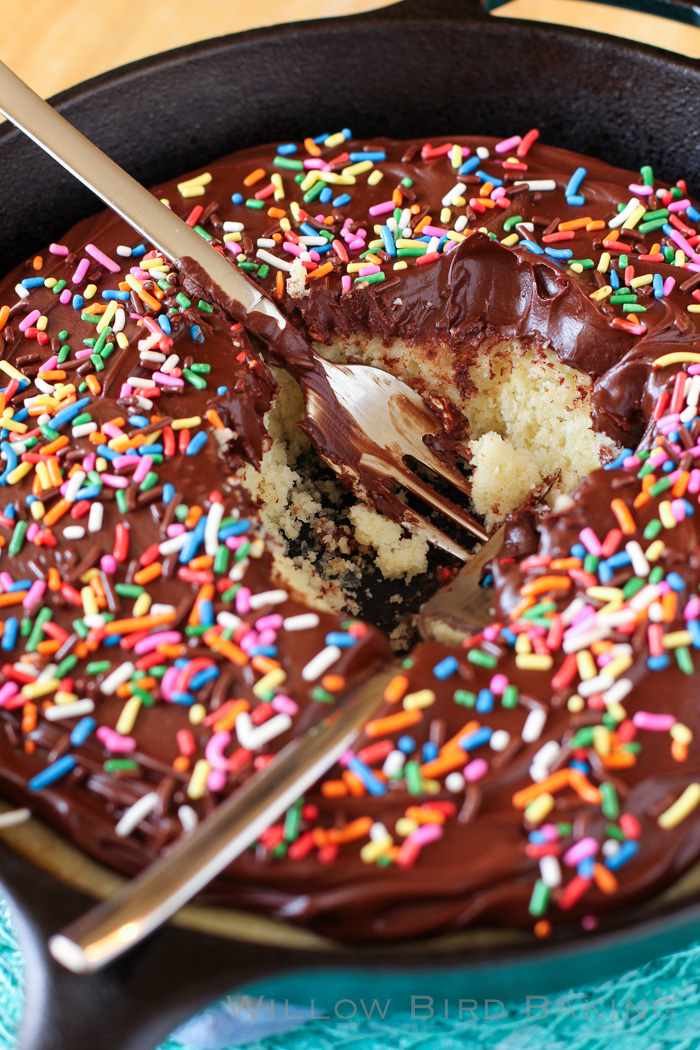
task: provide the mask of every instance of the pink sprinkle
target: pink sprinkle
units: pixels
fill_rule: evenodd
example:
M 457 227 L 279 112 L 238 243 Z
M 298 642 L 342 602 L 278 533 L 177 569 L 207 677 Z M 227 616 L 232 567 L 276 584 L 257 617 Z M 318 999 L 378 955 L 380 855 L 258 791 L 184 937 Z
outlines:
M 298 258 L 302 255 L 302 249 L 297 245 L 292 242 L 285 241 L 283 244 L 283 248 L 284 250 Z
M 12 681 L 9 681 L 0 687 L 0 708 L 4 707 L 19 691 L 18 684 Z
M 137 266 L 135 266 L 130 268 L 130 274 L 140 281 L 150 279 L 150 275 L 149 271 Z
M 187 531 L 186 526 L 182 523 L 174 523 L 167 527 L 166 533 L 168 538 L 173 538 Z
M 623 469 L 628 470 L 635 470 L 642 466 L 642 460 L 638 456 L 634 455 L 626 457 L 623 463 Z
M 392 200 L 390 200 L 376 205 L 371 206 L 368 210 L 370 215 L 376 216 L 388 213 L 393 211 L 395 206 Z
M 212 769 L 208 774 L 206 783 L 207 787 L 210 792 L 217 793 L 221 791 L 225 788 L 227 780 L 227 774 L 226 770 L 218 769 Z
M 0 584 L 2 587 L 3 592 L 9 591 L 13 585 L 14 581 L 11 575 L 8 572 L 4 571 L 0 573 Z
M 331 171 L 331 165 L 319 158 L 306 158 L 303 162 L 304 167 L 309 170 L 316 170 Z
M 496 624 L 490 625 L 484 629 L 482 633 L 485 640 L 488 641 L 495 641 L 500 633 L 500 626 Z
M 298 704 L 291 698 L 283 694 L 279 694 L 272 699 L 271 706 L 276 712 L 286 714 L 293 716 L 298 713 Z
M 380 267 L 377 265 L 362 266 L 358 272 L 359 277 L 364 277 L 376 273 L 380 271 Z
M 522 136 L 516 135 L 497 143 L 494 151 L 500 154 L 514 149 L 522 142 Z
M 657 732 L 668 732 L 676 722 L 676 718 L 671 714 L 656 713 L 643 711 L 638 711 L 633 716 L 632 722 L 637 728 Z
M 599 557 L 601 553 L 601 544 L 597 536 L 591 527 L 587 527 L 579 532 L 579 539 L 589 553 L 595 557 Z
M 46 583 L 42 580 L 35 580 L 30 587 L 22 603 L 25 610 L 30 609 L 34 604 L 36 602 L 40 600 L 46 590 Z
M 686 511 L 684 501 L 681 499 L 675 499 L 671 501 L 671 511 L 674 518 L 677 523 L 682 522 L 686 516 Z
M 42 315 L 39 310 L 35 309 L 28 314 L 19 324 L 19 330 L 23 332 L 33 325 L 38 318 Z
M 463 770 L 463 775 L 468 782 L 474 782 L 479 780 L 487 774 L 489 767 L 487 762 L 482 758 L 477 758 L 466 765 Z
M 122 398 L 131 396 L 133 392 L 133 389 L 130 384 L 124 382 L 120 388 L 120 392 L 119 397 Z
M 650 196 L 653 192 L 653 187 L 635 184 L 631 184 L 628 186 L 628 190 L 636 195 L 641 196 Z
M 43 371 L 49 371 L 55 368 L 58 362 L 57 354 L 56 356 L 55 354 L 51 357 L 40 366 Z
M 679 201 L 674 201 L 668 205 L 668 209 L 671 213 L 684 211 L 691 206 L 691 202 L 686 198 Z
M 496 696 L 502 696 L 508 685 L 508 677 L 500 672 L 492 677 L 489 687 L 492 693 Z
M 145 479 L 153 464 L 152 456 L 146 455 L 139 458 L 139 463 L 133 475 L 133 482 L 140 484 Z
M 92 354 L 92 348 L 87 348 L 85 349 L 77 350 L 75 354 L 76 359 L 82 360 L 88 357 Z
M 64 306 L 71 301 L 72 294 L 68 288 L 66 288 L 60 293 L 59 300 Z
M 433 237 L 441 238 L 447 231 L 443 229 L 430 225 L 431 226 L 426 225 L 422 229 L 421 233 L 424 233 L 429 236 Z
M 67 246 L 55 243 L 51 243 L 49 246 L 49 250 L 52 254 L 61 256 L 65 256 L 69 254 L 69 249 Z
M 100 564 L 101 569 L 106 575 L 111 576 L 116 572 L 116 561 L 112 555 L 106 554 L 101 557 Z
M 284 618 L 279 614 L 274 613 L 262 617 L 257 620 L 255 624 L 256 629 L 260 631 L 271 630 L 277 631 L 281 628 L 284 622 Z
M 450 239 L 446 241 L 446 242 L 443 248 L 443 255 L 453 250 L 458 247 L 458 242 L 454 240 Z
M 674 277 L 670 276 L 665 281 L 663 285 L 663 295 L 666 296 L 670 295 L 674 287 L 676 282 Z
M 108 487 L 116 489 L 123 489 L 128 487 L 129 481 L 127 478 L 104 473 L 101 476 L 103 481 Z
M 142 457 L 133 454 L 131 455 L 122 455 L 118 456 L 112 461 L 115 469 L 123 469 L 138 465 L 141 461 Z
M 261 631 L 258 638 L 258 644 L 261 646 L 265 646 L 274 645 L 276 640 L 277 632 L 271 629 L 266 629 Z
M 506 192 L 504 187 L 501 186 L 494 188 L 490 195 L 492 200 L 497 201 L 506 196 Z M 510 205 L 510 200 L 508 202 Z
M 102 265 L 112 273 L 119 273 L 122 268 L 93 244 L 87 244 L 85 248 L 86 252 L 96 261 Z
M 343 275 L 341 279 L 341 285 L 343 293 L 349 292 L 352 286 L 352 281 L 349 275 Z
M 177 377 L 159 372 L 153 372 L 152 377 L 153 383 L 161 386 L 178 387 L 184 386 L 184 380 L 177 378 Z
M 415 845 L 423 846 L 438 840 L 443 837 L 443 829 L 441 825 L 437 824 L 426 823 L 408 835 L 406 840 Z
M 89 269 L 90 264 L 88 259 L 82 258 L 78 264 L 74 272 L 72 279 L 72 283 L 75 285 L 82 283 Z
M 687 369 L 689 375 L 693 375 L 700 374 L 700 364 L 692 364 Z
M 120 437 L 124 436 L 124 431 L 119 427 L 115 424 L 111 423 L 105 423 L 102 427 L 103 432 L 112 437 Z
M 559 828 L 554 824 L 548 823 L 541 825 L 539 830 L 547 843 L 558 841 L 560 837 Z
M 351 250 L 359 250 L 365 248 L 365 243 L 363 239 L 359 238 L 354 238 L 356 239 L 351 240 L 348 245 Z
M 675 229 L 671 229 L 668 235 L 674 242 L 684 253 L 691 260 L 696 263 L 700 263 L 700 257 L 682 234 Z
M 236 612 L 240 615 L 246 615 L 250 610 L 250 602 L 251 592 L 250 588 L 245 587 L 241 587 L 235 597 L 235 604 Z
M 124 736 L 112 729 L 106 726 L 100 726 L 96 732 L 96 736 L 104 745 L 107 750 L 116 753 L 124 753 L 135 750 L 136 746 L 136 742 L 134 738 L 129 736 Z
M 210 766 L 216 770 L 227 770 L 228 766 L 228 762 L 223 752 L 229 745 L 231 741 L 231 733 L 227 730 L 221 730 L 213 734 L 208 741 L 205 750 L 205 757 Z
M 40 530 L 39 526 L 36 522 L 32 522 L 27 531 L 27 540 L 32 543 Z
M 179 644 L 182 639 L 182 634 L 178 631 L 162 631 L 147 637 L 139 641 L 134 648 L 136 653 L 140 655 L 153 651 L 157 646 L 162 644 L 171 645 Z
M 700 598 L 696 595 L 691 596 L 686 605 L 683 612 L 684 619 L 696 619 L 700 614 Z
M 580 840 L 572 846 L 564 853 L 563 858 L 564 863 L 571 867 L 577 866 L 581 861 L 590 857 L 595 856 L 599 848 L 599 842 L 594 838 L 589 836 Z

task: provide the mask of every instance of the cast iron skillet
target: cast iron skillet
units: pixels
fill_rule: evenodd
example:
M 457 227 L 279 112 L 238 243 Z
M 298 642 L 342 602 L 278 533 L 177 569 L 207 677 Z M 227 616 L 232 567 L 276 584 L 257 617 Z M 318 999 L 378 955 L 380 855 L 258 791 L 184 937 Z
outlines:
M 478 0 L 407 0 L 396 6 L 352 18 L 288 25 L 212 40 L 129 65 L 64 93 L 54 101 L 63 114 L 144 184 L 152 184 L 246 145 L 350 126 L 355 135 L 428 136 L 454 132 L 505 135 L 539 126 L 544 140 L 633 169 L 645 161 L 666 181 L 686 176 L 691 192 L 700 190 L 697 129 L 700 125 L 700 63 L 653 49 L 582 31 L 488 17 Z M 88 899 L 2 845 L 0 849 L 0 881 L 11 901 L 26 960 L 26 1007 L 20 1050 L 151 1050 L 173 1027 L 215 996 L 254 979 L 282 975 L 270 992 L 297 1002 L 380 996 L 392 997 L 392 1007 L 406 1007 L 411 994 L 483 999 L 535 994 L 605 976 L 685 945 L 700 934 L 700 904 L 683 905 L 645 922 L 561 946 L 499 950 L 422 952 L 355 950 L 333 954 L 295 946 L 278 947 L 169 927 L 100 976 L 70 976 L 49 962 L 44 947 L 48 934 L 87 908 Z M 0 261 L 6 270 L 63 233 L 73 223 L 97 209 L 95 199 L 15 130 L 0 128 Z M 700 26 L 700 8 L 688 0 L 647 0 L 626 5 Z M 492 10 L 505 0 L 482 0 Z

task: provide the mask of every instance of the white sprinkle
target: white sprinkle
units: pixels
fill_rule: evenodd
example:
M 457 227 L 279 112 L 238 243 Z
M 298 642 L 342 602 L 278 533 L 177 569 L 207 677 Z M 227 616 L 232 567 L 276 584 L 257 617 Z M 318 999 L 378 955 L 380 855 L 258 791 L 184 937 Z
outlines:
M 85 472 L 81 470 L 77 470 L 68 480 L 64 494 L 64 499 L 69 503 L 73 503 L 75 500 L 78 492 L 82 486 L 86 476 Z
M 573 621 L 580 611 L 584 608 L 586 603 L 585 599 L 579 597 L 576 598 L 562 611 L 561 616 L 562 622 L 565 626 L 569 626 Z
M 217 501 L 212 503 L 208 512 L 205 526 L 204 537 L 204 541 L 205 553 L 211 557 L 215 556 L 219 547 L 219 541 L 218 536 L 220 525 L 224 515 L 224 506 L 223 502 Z
M 34 383 L 37 389 L 44 393 L 48 395 L 53 395 L 54 390 L 54 386 L 50 383 L 37 377 L 34 379 Z
M 494 750 L 499 752 L 505 750 L 509 743 L 511 738 L 509 733 L 506 731 L 501 729 L 492 733 L 489 742 L 490 747 Z
M 130 257 L 132 253 L 132 249 L 130 247 L 123 245 L 118 245 L 116 249 L 116 254 L 122 257 L 126 258 Z
M 249 602 L 251 609 L 257 609 L 267 605 L 276 605 L 285 602 L 289 596 L 285 590 L 279 589 L 257 593 L 251 596 Z
M 118 307 L 112 324 L 113 333 L 117 333 L 123 330 L 126 319 L 126 315 L 125 311 L 122 307 Z
M 452 771 L 445 779 L 445 786 L 448 791 L 456 794 L 464 790 L 465 782 L 463 775 L 457 771 Z
M 14 292 L 22 299 L 28 298 L 30 293 L 29 290 L 19 283 L 15 287 Z
M 556 181 L 552 179 L 542 179 L 540 180 L 519 180 L 516 186 L 526 185 L 531 192 L 551 191 L 556 189 L 557 187 Z
M 159 795 L 154 791 L 143 796 L 125 811 L 115 828 L 115 833 L 120 837 L 125 837 L 131 834 L 141 822 L 159 807 L 161 799 Z
M 488 148 L 484 146 L 481 146 L 476 148 L 476 154 L 480 160 L 487 160 L 490 156 L 490 152 Z
M 700 375 L 694 375 L 688 385 L 687 402 L 689 406 L 697 406 L 700 402 Z
M 140 350 L 140 355 L 141 359 L 157 363 L 164 362 L 166 359 L 166 355 L 161 352 L 149 349 Z
M 539 738 L 546 722 L 547 714 L 544 709 L 539 708 L 531 710 L 526 719 L 521 734 L 522 740 L 527 743 L 533 742 Z
M 389 832 L 384 824 L 380 822 L 376 822 L 370 827 L 369 836 L 372 841 L 379 841 L 384 840 L 389 836 Z
M 61 704 L 55 704 L 44 709 L 43 713 L 45 718 L 50 721 L 58 721 L 63 719 L 78 718 L 88 715 L 94 711 L 95 706 L 93 700 L 86 698 L 69 703 Z
M 597 693 L 603 693 L 613 685 L 615 680 L 608 675 L 602 673 L 579 683 L 577 690 L 579 696 L 583 698 L 588 698 Z
M 241 712 L 236 719 L 235 730 L 240 744 L 245 750 L 255 751 L 292 727 L 292 720 L 289 715 L 281 713 L 274 716 L 258 726 L 253 725 L 252 720 L 247 712 Z
M 179 355 L 175 354 L 169 355 L 160 369 L 161 372 L 165 374 L 170 374 L 175 367 L 179 364 Z
M 393 749 L 387 756 L 383 765 L 382 770 L 384 775 L 391 779 L 397 776 L 402 770 L 406 760 L 405 753 L 397 749 Z
M 21 808 L 8 811 L 0 814 L 0 829 L 9 828 L 25 822 L 31 818 L 31 811 L 27 808 Z
M 103 523 L 104 507 L 102 503 L 96 501 L 91 504 L 88 519 L 88 533 L 92 534 L 100 531 Z
M 72 435 L 77 438 L 85 437 L 97 430 L 97 424 L 93 422 L 86 422 L 72 428 Z M 13 443 L 13 448 L 16 449 L 17 443 Z
M 626 550 L 630 557 L 633 570 L 636 576 L 641 577 L 645 577 L 649 575 L 650 571 L 650 567 L 646 557 L 638 541 L 634 540 L 626 543 Z
M 442 198 L 442 207 L 451 207 L 457 197 L 461 197 L 466 188 L 466 184 L 459 182 Z
M 615 855 L 619 850 L 621 845 L 616 839 L 608 839 L 603 842 L 601 849 L 603 855 L 607 858 Z
M 224 610 L 217 614 L 217 623 L 226 630 L 235 630 L 243 621 L 238 616 L 228 611 Z
M 87 615 L 83 616 L 83 623 L 89 628 L 99 628 L 103 627 L 106 621 L 102 614 L 95 614 L 93 615 Z
M 141 378 L 140 377 L 132 376 L 127 379 L 127 383 L 134 389 L 142 389 L 153 387 L 153 380 Z
M 85 534 L 85 528 L 82 526 L 77 526 L 68 526 L 63 529 L 63 537 L 67 540 L 78 540 L 84 538 Z
M 562 879 L 561 868 L 557 857 L 553 855 L 546 855 L 540 858 L 540 876 L 546 887 L 553 888 L 558 887 L 561 883 Z
M 264 249 L 257 249 L 256 256 L 269 264 L 286 271 L 291 272 L 293 268 L 293 264 L 284 260 L 278 258 Z
M 620 226 L 636 211 L 639 206 L 639 200 L 635 197 L 630 199 L 625 208 L 611 219 L 608 224 L 609 228 L 613 229 Z
M 153 603 L 149 611 L 149 615 L 160 615 L 170 613 L 176 611 L 175 606 L 169 604 Z
M 315 681 L 339 659 L 341 655 L 341 649 L 333 644 L 323 649 L 317 654 L 306 664 L 301 673 L 304 681 Z
M 455 221 L 454 227 L 455 232 L 460 232 L 466 227 L 468 223 L 468 219 L 466 215 L 459 215 Z
M 145 410 L 151 410 L 154 406 L 153 400 L 134 394 L 134 399 L 136 403 L 136 407 Z
M 159 553 L 165 556 L 178 552 L 186 544 L 189 533 L 184 532 L 176 536 L 168 539 L 159 544 Z
M 303 236 L 299 238 L 299 243 L 306 247 L 323 246 L 328 243 L 327 239 L 323 237 L 311 236 Z M 257 244 L 264 247 L 269 245 L 263 245 L 261 240 L 258 240 Z M 274 246 L 275 242 L 273 240 L 269 246 Z
M 621 701 L 630 693 L 633 688 L 633 684 L 631 680 L 626 678 L 619 678 L 610 689 L 603 694 L 603 699 L 606 705 L 610 705 L 615 704 Z
M 194 809 L 188 805 L 181 805 L 178 810 L 178 817 L 185 832 L 193 830 L 199 824 L 199 819 Z
M 135 668 L 133 662 L 127 661 L 119 666 L 102 682 L 101 691 L 104 695 L 113 695 L 119 686 L 130 680 Z
M 271 238 L 261 238 L 263 237 L 257 239 L 256 244 L 259 248 L 275 248 L 276 244 L 275 240 Z
M 307 613 L 286 618 L 283 622 L 283 626 L 284 630 L 293 632 L 310 629 L 317 627 L 320 622 L 319 616 L 314 613 Z
M 242 232 L 245 227 L 243 223 L 234 221 L 226 221 L 223 225 L 224 232 Z

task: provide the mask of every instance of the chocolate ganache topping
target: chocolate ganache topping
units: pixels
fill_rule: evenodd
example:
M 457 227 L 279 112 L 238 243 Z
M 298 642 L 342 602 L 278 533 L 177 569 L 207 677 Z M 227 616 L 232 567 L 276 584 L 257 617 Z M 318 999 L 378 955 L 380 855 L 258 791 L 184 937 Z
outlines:
M 275 363 L 298 373 L 308 367 L 303 338 L 377 337 L 452 355 L 457 386 L 468 397 L 470 368 L 487 340 L 515 337 L 554 349 L 560 360 L 592 378 L 593 426 L 627 447 L 577 487 L 567 504 L 528 529 L 515 520 L 492 570 L 497 590 L 497 621 L 459 647 L 422 643 L 397 664 L 383 707 L 345 758 L 209 888 L 204 899 L 264 910 L 346 940 L 378 940 L 454 930 L 476 922 L 532 928 L 539 937 L 622 914 L 668 885 L 700 857 L 700 781 L 695 650 L 700 647 L 700 557 L 697 540 L 700 265 L 699 215 L 682 182 L 661 186 L 647 167 L 634 174 L 539 143 L 532 132 L 503 142 L 484 138 L 355 142 L 342 134 L 244 151 L 154 191 L 276 300 L 294 327 L 286 343 L 258 326 Z M 111 214 L 84 221 L 0 284 L 1 375 L 0 638 L 0 792 L 56 826 L 88 853 L 120 871 L 135 873 L 379 667 L 396 659 L 381 631 L 356 619 L 319 611 L 281 581 L 254 503 L 236 473 L 243 464 L 258 466 L 269 441 L 262 418 L 276 396 L 276 381 L 245 330 L 186 260 L 174 268 Z M 327 422 L 311 430 L 320 451 L 341 462 L 344 449 L 326 396 Z

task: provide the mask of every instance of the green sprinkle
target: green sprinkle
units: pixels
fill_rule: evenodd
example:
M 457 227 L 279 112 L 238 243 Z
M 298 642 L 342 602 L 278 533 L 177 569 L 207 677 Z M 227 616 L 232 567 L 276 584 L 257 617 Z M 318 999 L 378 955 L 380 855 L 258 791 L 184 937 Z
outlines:
M 287 810 L 284 822 L 284 837 L 287 842 L 293 842 L 298 838 L 301 824 L 301 809 L 303 800 L 299 799 L 296 803 Z
M 643 185 L 648 186 L 653 186 L 654 179 L 652 166 L 648 165 L 643 165 L 640 170 L 640 173 L 643 181 Z
M 355 278 L 354 285 L 368 283 L 366 284 L 382 283 L 385 279 L 385 274 L 380 271 L 363 277 Z
M 148 491 L 157 485 L 159 481 L 159 477 L 157 473 L 153 471 L 149 471 L 139 486 L 139 490 L 143 492 Z
M 199 225 L 195 225 L 193 228 L 197 233 L 207 241 L 211 243 L 213 238 L 210 234 Z
M 623 313 L 643 313 L 647 311 L 647 308 L 639 304 L 635 303 L 628 302 L 623 305 Z
M 516 224 L 523 221 L 523 215 L 515 215 L 506 219 L 503 225 L 503 229 L 506 233 L 510 231 Z
M 498 658 L 479 649 L 475 648 L 468 651 L 467 657 L 468 661 L 479 666 L 492 669 L 496 667 L 498 663 Z
M 583 567 L 585 572 L 595 574 L 600 560 L 599 557 L 589 553 L 587 553 L 584 559 Z
M 659 566 L 655 566 L 651 571 L 649 575 L 649 582 L 653 584 L 659 583 L 664 577 L 665 573 L 663 567 Z
M 651 486 L 649 490 L 650 496 L 654 497 L 661 494 L 673 486 L 673 482 L 669 476 L 665 476 Z
M 416 795 L 421 794 L 423 790 L 423 779 L 420 772 L 420 767 L 418 761 L 410 760 L 405 763 L 404 769 L 407 788 L 409 795 Z
M 192 372 L 199 374 L 209 374 L 211 370 L 211 364 L 204 362 L 194 362 L 190 367 Z
M 628 600 L 645 587 L 646 581 L 638 577 L 633 577 L 623 586 L 623 595 L 626 601 Z
M 62 341 L 67 339 L 69 334 L 67 330 L 62 330 L 62 331 L 58 333 L 58 339 Z
M 66 280 L 58 280 L 56 284 L 53 286 L 52 291 L 54 295 L 58 295 L 66 286 Z
M 680 670 L 687 675 L 692 675 L 694 671 L 694 667 L 692 657 L 689 650 L 686 646 L 680 646 L 674 649 L 676 661 Z
M 250 198 L 245 201 L 245 205 L 250 208 L 254 209 L 259 210 L 263 209 L 264 205 L 264 201 L 260 200 L 257 200 L 253 198 Z M 320 182 L 315 185 L 320 187 L 315 195 L 316 196 L 320 193 L 325 183 Z M 306 194 L 304 198 L 306 201 Z
M 180 292 L 175 298 L 175 300 L 183 309 L 187 309 L 191 306 L 191 302 L 184 293 Z
M 115 500 L 120 513 L 125 516 L 128 512 L 125 490 L 121 489 L 116 490 Z
M 64 678 L 78 663 L 78 657 L 74 654 L 68 654 L 58 665 L 56 671 L 56 677 L 60 679 Z
M 550 894 L 550 890 L 541 879 L 537 879 L 534 885 L 528 908 L 530 914 L 534 916 L 540 916 L 544 914 L 548 907 Z
M 311 699 L 317 702 L 324 703 L 335 703 L 336 697 L 321 686 L 311 689 Z
M 420 256 L 427 253 L 427 244 L 418 245 L 409 247 L 404 247 L 397 249 L 397 256 L 401 257 L 410 256 Z
M 295 171 L 303 171 L 303 163 L 302 161 L 280 155 L 276 155 L 273 162 L 273 166 Z
M 72 627 L 75 632 L 82 641 L 87 637 L 89 633 L 89 629 L 84 623 L 82 619 L 77 619 L 72 622 Z
M 48 621 L 52 619 L 52 610 L 48 608 L 42 608 L 38 613 L 29 636 L 26 643 L 26 650 L 29 652 L 35 652 L 38 645 L 42 638 L 43 633 L 43 625 Z
M 226 573 L 229 565 L 230 551 L 224 544 L 221 544 L 217 550 L 214 560 L 213 570 L 215 574 L 222 575 Z
M 258 275 L 262 280 L 268 276 L 270 268 L 268 264 L 264 263 L 258 268 Z
M 584 748 L 592 747 L 594 738 L 593 727 L 584 727 L 578 730 L 571 741 L 571 749 Z
M 599 789 L 602 797 L 602 803 L 601 808 L 604 816 L 612 820 L 617 820 L 619 813 L 619 805 L 617 795 L 614 787 L 610 782 L 604 781 L 600 785 Z
M 28 527 L 28 523 L 21 520 L 16 523 L 8 549 L 9 556 L 15 556 L 20 552 L 23 546 L 25 537 Z
M 605 836 L 623 842 L 626 840 L 625 834 L 617 824 L 608 824 L 605 828 Z
M 322 192 L 326 185 L 320 178 L 309 190 L 305 192 L 302 199 L 305 203 L 309 203 L 316 199 Z M 256 202 L 261 207 L 263 206 L 263 202 Z
M 182 371 L 182 376 L 192 385 L 197 389 L 201 390 L 206 388 L 207 384 L 205 380 L 199 376 L 189 368 L 184 368 Z
M 104 661 L 94 661 L 87 664 L 86 671 L 88 675 L 96 675 L 108 672 L 111 668 L 111 663 L 108 659 Z
M 652 540 L 656 538 L 662 529 L 662 525 L 660 520 L 656 518 L 652 518 L 645 528 L 643 534 L 644 539 L 648 540 Z
M 100 315 L 81 313 L 81 320 L 96 325 L 98 324 L 100 319 Z
M 60 347 L 59 352 L 57 358 L 59 364 L 64 363 L 67 359 L 70 353 L 70 347 L 65 345 Z
M 513 684 L 509 684 L 504 691 L 502 698 L 502 703 L 503 707 L 511 709 L 517 707 L 518 695 L 518 690 L 517 686 Z
M 128 771 L 133 772 L 138 772 L 140 767 L 137 762 L 131 759 L 116 759 L 108 759 L 104 762 L 103 767 L 106 773 L 124 772 Z
M 222 595 L 222 601 L 225 603 L 233 601 L 238 591 L 242 585 L 240 583 L 236 583 L 231 587 L 226 590 Z
M 210 628 L 205 625 L 187 625 L 185 628 L 185 634 L 189 637 L 200 637 Z
M 472 708 L 476 706 L 477 697 L 475 693 L 463 689 L 459 689 L 454 692 L 453 697 L 454 701 L 461 706 Z

